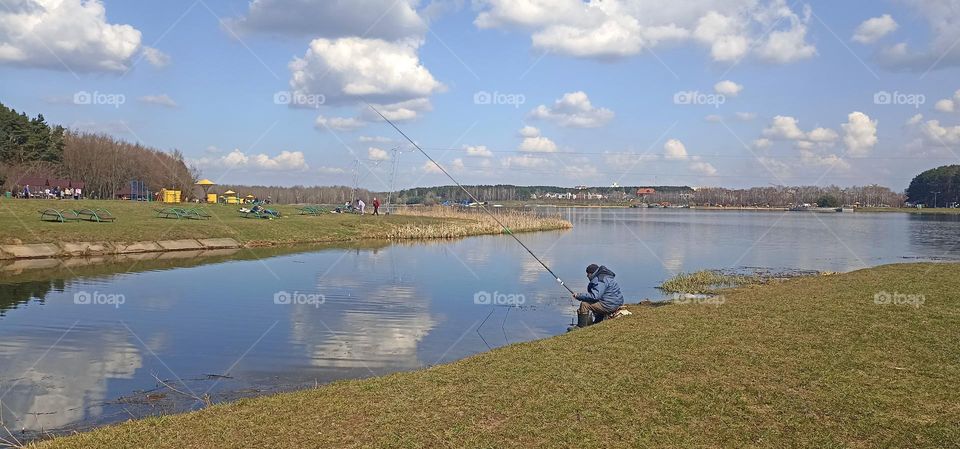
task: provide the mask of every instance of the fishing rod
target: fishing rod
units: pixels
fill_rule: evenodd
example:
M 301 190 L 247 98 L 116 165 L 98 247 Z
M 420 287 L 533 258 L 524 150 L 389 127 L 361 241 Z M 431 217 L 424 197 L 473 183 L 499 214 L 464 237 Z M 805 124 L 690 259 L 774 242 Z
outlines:
M 370 108 L 385 121 L 389 124 L 412 145 L 418 150 L 432 163 L 439 169 L 477 204 L 509 235 L 521 246 L 548 272 L 555 278 L 557 282 L 571 294 L 575 294 L 575 292 L 565 285 L 561 278 L 555 274 L 551 268 L 547 265 L 528 247 L 505 225 L 487 208 L 485 204 L 478 199 L 439 164 L 425 151 L 415 142 L 402 131 L 399 127 L 386 117 L 370 103 L 366 103 Z

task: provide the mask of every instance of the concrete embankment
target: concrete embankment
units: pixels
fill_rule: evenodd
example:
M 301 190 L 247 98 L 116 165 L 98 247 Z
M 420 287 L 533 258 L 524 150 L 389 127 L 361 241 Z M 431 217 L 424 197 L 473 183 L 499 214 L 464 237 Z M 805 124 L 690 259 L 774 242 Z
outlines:
M 0 260 L 17 259 L 32 259 L 77 257 L 109 255 L 148 253 L 174 251 L 187 251 L 238 248 L 243 245 L 231 238 L 206 238 L 204 239 L 192 239 L 126 242 L 66 242 L 23 244 L 10 244 L 0 245 Z

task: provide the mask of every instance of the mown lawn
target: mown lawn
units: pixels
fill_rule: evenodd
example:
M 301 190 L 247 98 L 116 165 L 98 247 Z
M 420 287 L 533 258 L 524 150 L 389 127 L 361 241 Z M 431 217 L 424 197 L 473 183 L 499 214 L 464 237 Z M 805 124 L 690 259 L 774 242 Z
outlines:
M 446 365 L 371 379 L 340 382 L 309 390 L 223 404 L 189 414 L 145 419 L 35 444 L 39 448 L 430 447 L 958 447 L 960 433 L 960 264 L 912 264 L 884 266 L 836 276 L 812 277 L 725 291 L 723 301 L 633 308 L 634 315 L 545 340 L 512 345 Z M 876 304 L 876 293 L 923 295 L 921 304 Z
M 372 239 L 405 238 L 412 236 L 427 238 L 459 236 L 500 232 L 488 226 L 482 229 L 475 220 L 450 217 L 391 215 L 324 214 L 319 216 L 298 215 L 295 207 L 288 205 L 272 205 L 268 208 L 279 210 L 284 217 L 272 220 L 244 218 L 237 212 L 239 205 L 203 205 L 204 209 L 214 217 L 206 220 L 176 219 L 158 218 L 153 209 L 167 207 L 163 204 L 125 201 L 71 200 L 38 200 L 0 199 L 0 244 L 81 241 L 129 242 L 201 238 L 220 238 L 229 237 L 248 245 L 269 244 L 329 242 Z M 75 222 L 62 223 L 40 221 L 38 211 L 49 208 L 58 209 L 104 208 L 117 217 L 115 223 Z M 515 228 L 516 231 L 537 230 L 538 223 L 532 223 L 531 229 Z M 179 207 L 194 207 L 197 205 L 185 204 Z M 551 222 L 548 227 L 556 229 Z

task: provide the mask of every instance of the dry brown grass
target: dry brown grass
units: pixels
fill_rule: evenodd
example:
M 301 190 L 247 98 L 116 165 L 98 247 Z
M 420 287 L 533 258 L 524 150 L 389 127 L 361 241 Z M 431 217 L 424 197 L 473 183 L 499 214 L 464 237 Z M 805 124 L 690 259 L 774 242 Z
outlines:
M 438 218 L 445 220 L 439 223 L 408 225 L 398 226 L 391 230 L 390 238 L 405 239 L 428 238 L 458 238 L 472 235 L 493 234 L 505 234 L 506 232 L 493 218 L 482 210 L 435 206 L 429 207 L 404 208 L 397 210 L 394 214 L 410 216 Z M 507 209 L 491 209 L 492 213 L 512 232 L 525 232 L 567 229 L 572 228 L 572 224 L 556 215 L 541 215 L 530 212 Z

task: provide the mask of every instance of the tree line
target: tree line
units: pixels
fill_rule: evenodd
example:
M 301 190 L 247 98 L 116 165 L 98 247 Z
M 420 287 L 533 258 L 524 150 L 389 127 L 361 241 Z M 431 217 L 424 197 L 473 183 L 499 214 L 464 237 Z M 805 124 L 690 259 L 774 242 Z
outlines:
M 273 202 L 283 204 L 341 204 L 361 199 L 368 203 L 377 195 L 365 189 L 356 189 L 345 186 L 291 186 L 293 187 L 225 184 L 216 186 L 211 192 L 221 194 L 226 191 L 233 190 L 240 196 L 253 195 L 259 199 L 269 199 Z
M 911 182 L 907 190 L 907 197 L 911 203 L 924 205 L 928 207 L 952 207 L 960 201 L 960 165 L 947 165 L 925 171 L 916 176 Z
M 480 185 L 464 187 L 482 201 L 544 201 L 544 195 L 550 193 L 600 194 L 605 198 L 589 200 L 593 202 L 631 202 L 664 203 L 683 205 L 715 205 L 729 207 L 780 207 L 808 203 L 822 203 L 826 204 L 899 207 L 904 204 L 904 195 L 882 186 L 858 186 L 842 188 L 835 186 L 779 186 L 757 187 L 745 189 L 709 188 L 694 189 L 686 186 L 637 186 L 570 188 L 551 186 Z M 457 186 L 441 186 L 435 187 L 405 189 L 394 194 L 394 203 L 421 204 L 433 204 L 446 201 L 466 201 L 470 197 Z M 638 189 L 652 189 L 654 193 L 637 195 Z M 534 194 L 538 200 L 532 200 Z
M 130 143 L 105 134 L 91 133 L 69 130 L 61 126 L 48 124 L 41 113 L 32 118 L 0 104 L 0 184 L 7 190 L 20 190 L 28 178 L 67 179 L 85 183 L 84 195 L 93 198 L 111 198 L 128 186 L 132 180 L 142 181 L 152 191 L 168 188 L 189 191 L 199 173 L 188 167 L 181 152 L 177 150 L 166 152 L 136 143 Z

